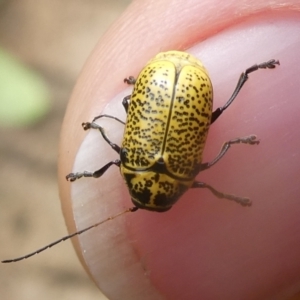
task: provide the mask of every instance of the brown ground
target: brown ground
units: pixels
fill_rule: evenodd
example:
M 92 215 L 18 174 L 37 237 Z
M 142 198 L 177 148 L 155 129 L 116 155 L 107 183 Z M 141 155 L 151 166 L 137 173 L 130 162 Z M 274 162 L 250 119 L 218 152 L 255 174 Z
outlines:
M 66 104 L 77 76 L 84 62 L 98 40 L 108 27 L 129 4 L 129 0 L 108 1 L 104 0 L 50 0 L 1 0 L 0 5 L 0 42 L 2 47 L 12 53 L 33 69 L 41 73 L 50 88 L 52 108 L 47 117 L 33 127 L 26 129 L 0 129 L 0 206 L 0 259 L 9 258 L 25 254 L 67 233 L 60 208 L 56 178 L 58 139 Z M 85 273 L 78 261 L 70 242 L 66 242 L 28 260 L 12 264 L 0 265 L 0 300 L 46 299 L 105 299 Z

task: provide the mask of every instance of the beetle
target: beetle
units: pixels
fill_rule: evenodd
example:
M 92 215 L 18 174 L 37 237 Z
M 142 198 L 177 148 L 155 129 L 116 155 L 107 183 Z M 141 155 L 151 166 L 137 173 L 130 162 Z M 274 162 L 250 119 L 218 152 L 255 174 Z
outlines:
M 72 237 L 113 219 L 125 213 L 143 209 L 159 212 L 164 212 L 170 209 L 179 199 L 183 194 L 191 188 L 207 188 L 217 197 L 232 200 L 244 206 L 251 206 L 251 201 L 247 198 L 220 192 L 206 183 L 194 180 L 199 172 L 206 170 L 214 165 L 222 158 L 232 145 L 240 143 L 252 145 L 259 143 L 255 135 L 251 135 L 230 140 L 224 143 L 218 155 L 210 162 L 202 163 L 202 156 L 209 128 L 232 103 L 247 80 L 249 74 L 259 69 L 272 69 L 279 65 L 279 61 L 272 59 L 266 62 L 254 65 L 241 74 L 234 91 L 225 105 L 213 111 L 213 88 L 207 71 L 201 62 L 193 56 L 185 52 L 173 51 L 160 53 L 147 63 L 136 79 L 130 75 L 124 82 L 134 86 L 132 94 L 124 98 L 122 103 L 127 114 L 126 122 L 110 115 L 103 114 L 96 117 L 90 122 L 82 123 L 84 130 L 93 129 L 99 130 L 104 139 L 119 156 L 120 158 L 109 162 L 99 169 L 93 172 L 88 171 L 71 173 L 66 176 L 67 180 L 74 181 L 83 177 L 90 177 L 99 178 L 113 165 L 120 167 L 120 172 L 128 188 L 134 206 L 120 213 L 58 240 L 30 254 L 14 259 L 1 261 L 6 263 L 18 261 L 29 257 Z M 112 142 L 106 134 L 104 128 L 95 122 L 102 118 L 110 118 L 125 125 L 123 140 L 121 146 Z
M 255 135 L 238 138 L 226 142 L 217 156 L 212 162 L 202 163 L 202 156 L 210 125 L 215 122 L 222 113 L 233 101 L 248 78 L 248 74 L 259 69 L 274 68 L 278 61 L 273 60 L 250 67 L 242 74 L 232 95 L 224 106 L 212 111 L 213 101 L 213 91 L 211 82 L 207 71 L 199 60 L 186 52 L 171 51 L 160 53 L 147 63 L 137 78 L 131 77 L 124 79 L 126 83 L 134 85 L 132 94 L 123 99 L 123 105 L 127 114 L 126 123 L 110 115 L 100 115 L 94 118 L 92 122 L 83 123 L 83 129 L 98 129 L 104 139 L 121 158 L 108 163 L 95 172 L 81 172 L 68 174 L 66 178 L 71 181 L 84 177 L 100 178 L 112 164 L 118 166 L 128 188 L 133 204 L 138 208 L 161 212 L 168 211 L 189 188 L 208 188 L 218 197 L 233 200 L 245 206 L 252 204 L 249 199 L 219 192 L 209 185 L 195 180 L 198 173 L 211 167 L 219 161 L 233 144 L 242 143 L 252 145 L 259 143 Z M 111 143 L 103 128 L 94 121 L 104 117 L 112 118 L 126 125 L 121 146 Z

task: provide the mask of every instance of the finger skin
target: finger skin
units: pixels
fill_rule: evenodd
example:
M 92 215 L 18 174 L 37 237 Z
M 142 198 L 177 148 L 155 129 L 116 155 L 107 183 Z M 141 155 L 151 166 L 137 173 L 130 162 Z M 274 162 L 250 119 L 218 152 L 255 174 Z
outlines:
M 224 104 L 232 92 L 241 72 L 255 63 L 260 63 L 273 58 L 280 60 L 281 66 L 273 70 L 260 70 L 253 73 L 238 97 L 211 128 L 204 154 L 205 160 L 212 160 L 226 140 L 255 133 L 262 142 L 257 146 L 235 145 L 214 168 L 200 174 L 197 178 L 224 192 L 250 197 L 254 203 L 250 209 L 225 200 L 217 199 L 206 190 L 191 190 L 168 212 L 159 214 L 140 210 L 109 222 L 79 237 L 80 243 L 74 241 L 77 253 L 98 286 L 111 299 L 286 299 L 300 291 L 300 188 L 298 182 L 300 161 L 299 122 L 299 75 L 300 19 L 299 15 L 300 1 L 273 1 L 272 5 L 258 1 L 228 2 L 220 8 L 217 0 L 204 2 L 194 1 L 135 1 L 99 43 L 83 69 L 71 98 L 62 127 L 59 163 L 59 183 L 63 209 L 70 232 L 78 230 L 132 206 L 128 193 L 117 168 L 113 167 L 100 179 L 82 179 L 71 184 L 65 180 L 65 175 L 72 171 L 95 170 L 117 157 L 96 131 L 84 132 L 79 124 L 103 112 L 126 119 L 121 103 L 122 97 L 131 93 L 122 80 L 130 75 L 136 76 L 146 62 L 158 52 L 168 50 L 187 50 L 202 60 L 209 72 L 214 86 L 214 108 Z M 122 125 L 105 120 L 104 125 L 111 139 L 120 144 L 123 131 Z

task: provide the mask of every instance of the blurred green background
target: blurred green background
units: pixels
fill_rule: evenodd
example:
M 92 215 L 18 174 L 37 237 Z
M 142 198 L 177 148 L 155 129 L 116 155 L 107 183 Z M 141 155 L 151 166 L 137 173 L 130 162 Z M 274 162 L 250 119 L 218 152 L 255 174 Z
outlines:
M 62 1 L 58 0 L 1 0 L 0 5 L 0 219 L 0 259 L 15 257 L 32 251 L 66 234 L 66 230 L 60 207 L 56 175 L 57 167 L 57 154 L 60 129 L 66 106 L 76 79 L 86 59 L 101 36 L 109 26 L 124 10 L 130 2 L 129 0 L 66 0 Z M 46 299 L 105 299 L 85 273 L 78 261 L 70 242 L 66 242 L 30 259 L 17 263 L 0 265 L 0 300 Z

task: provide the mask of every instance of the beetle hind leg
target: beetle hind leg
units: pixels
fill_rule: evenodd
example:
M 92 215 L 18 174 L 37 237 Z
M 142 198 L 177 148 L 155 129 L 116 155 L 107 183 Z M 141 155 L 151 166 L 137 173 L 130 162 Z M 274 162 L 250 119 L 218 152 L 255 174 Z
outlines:
M 192 185 L 191 188 L 208 188 L 216 197 L 226 199 L 237 202 L 243 206 L 251 206 L 251 204 L 252 204 L 250 199 L 246 197 L 241 197 L 229 194 L 224 193 L 217 190 L 211 186 L 203 182 L 199 182 L 195 181 Z

